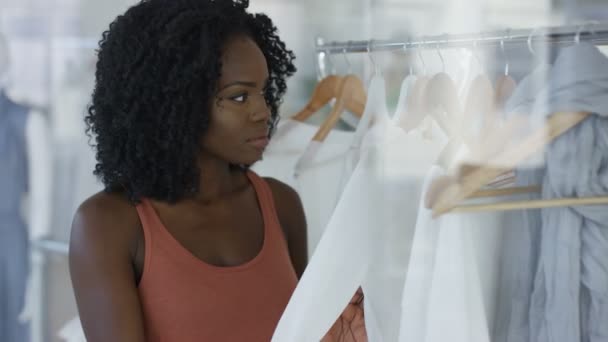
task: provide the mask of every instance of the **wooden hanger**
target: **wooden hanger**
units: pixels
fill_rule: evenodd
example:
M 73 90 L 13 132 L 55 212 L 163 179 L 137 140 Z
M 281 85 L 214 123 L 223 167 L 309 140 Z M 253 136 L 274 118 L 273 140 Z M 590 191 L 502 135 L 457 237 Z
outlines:
M 512 125 L 522 123 L 516 119 L 511 122 L 511 126 L 500 130 L 504 123 L 502 118 L 499 113 L 499 109 L 503 107 L 505 101 L 511 94 L 516 86 L 515 82 L 509 75 L 509 65 L 504 46 L 504 40 L 501 40 L 501 47 L 505 60 L 505 67 L 504 74 L 498 80 L 494 89 L 489 78 L 486 74 L 481 74 L 474 79 L 469 89 L 465 103 L 465 108 L 461 124 L 465 125 L 474 122 L 476 115 L 483 115 L 480 130 L 476 136 L 468 136 L 473 143 L 469 146 L 473 160 L 484 160 L 488 158 L 499 151 L 503 146 L 503 142 L 507 140 L 516 127 Z M 514 183 L 515 178 L 514 172 L 505 169 L 498 179 L 492 181 L 487 185 L 498 186 Z M 462 165 L 459 171 L 460 177 L 467 173 L 476 166 Z M 481 66 L 481 61 L 475 56 Z
M 461 112 L 455 83 L 451 79 L 448 74 L 444 72 L 440 72 L 432 77 L 428 82 L 424 88 L 423 103 L 423 110 L 427 110 L 430 115 L 435 119 L 440 127 L 449 136 L 455 135 L 454 124 L 459 118 Z
M 533 200 L 528 200 L 483 204 L 475 204 L 458 206 L 453 208 L 450 212 L 472 212 L 495 211 L 517 210 L 526 209 L 534 209 L 577 206 L 592 205 L 608 205 L 608 196 L 600 196 L 596 197 L 568 198 Z
M 330 75 L 320 81 L 314 88 L 313 93 L 306 106 L 300 111 L 291 118 L 291 119 L 303 122 L 328 103 L 329 103 L 331 99 L 335 98 L 339 92 L 342 82 L 342 76 Z
M 478 161 L 485 160 L 499 151 L 503 147 L 503 143 L 509 136 L 513 132 L 515 127 L 508 127 L 505 129 L 500 129 L 503 124 L 503 121 L 497 111 L 497 105 L 495 101 L 495 91 L 489 78 L 486 74 L 481 74 L 476 77 L 471 84 L 465 104 L 465 108 L 461 122 L 462 126 L 471 124 L 477 120 L 481 120 L 481 124 L 479 132 L 472 132 L 466 128 L 462 127 L 463 136 L 466 136 L 469 143 L 469 151 L 472 159 Z M 515 179 L 514 173 L 506 169 L 497 179 L 492 181 L 487 185 L 496 186 L 500 186 L 514 183 Z M 472 165 L 462 164 L 459 171 L 460 177 L 480 165 Z M 513 123 L 519 123 L 516 119 Z
M 456 152 L 465 141 L 458 128 L 457 123 L 460 119 L 462 111 L 458 97 L 458 93 L 456 85 L 450 77 L 445 71 L 445 62 L 438 48 L 437 53 L 441 60 L 443 71 L 436 74 L 427 82 L 423 90 L 422 103 L 421 109 L 424 115 L 430 115 L 442 130 L 448 138 L 448 142 L 439 155 L 437 163 L 446 169 L 450 167 Z M 421 119 L 425 118 L 422 115 Z
M 345 77 L 335 75 L 331 75 L 326 77 L 317 84 L 309 101 L 304 108 L 292 117 L 293 120 L 304 122 L 317 112 L 333 99 L 337 97 L 340 92 Z M 363 112 L 365 104 L 364 98 L 357 98 L 346 103 L 346 109 L 360 117 Z
M 495 103 L 497 109 L 502 109 L 505 103 L 512 94 L 515 89 L 517 85 L 515 81 L 509 74 L 510 69 L 510 65 L 507 56 L 504 45 L 504 38 L 500 43 L 502 53 L 504 57 L 505 61 L 505 65 L 504 74 L 499 77 L 495 84 L 496 93 L 495 91 Z M 507 34 L 508 37 L 508 31 Z
M 409 89 L 407 94 L 403 94 L 403 92 L 399 95 L 407 95 L 406 108 L 405 110 L 407 115 L 397 122 L 397 125 L 407 132 L 419 126 L 423 122 L 424 118 L 428 116 L 428 112 L 425 107 L 425 90 L 430 78 L 426 74 L 426 65 L 419 49 L 416 54 L 420 60 L 422 67 L 422 73 L 416 80 L 411 89 Z M 397 114 L 401 114 L 398 111 Z
M 419 126 L 428 113 L 424 110 L 424 92 L 430 78 L 424 75 L 420 75 L 416 80 L 412 87 L 405 96 L 407 96 L 406 107 L 405 111 L 408 114 L 396 124 L 403 129 L 407 132 Z
M 516 82 L 511 76 L 507 74 L 508 75 L 502 75 L 497 79 L 495 87 L 496 91 L 495 92 L 495 103 L 497 109 L 502 109 L 507 101 L 513 93 L 517 86 Z
M 322 124 L 314 136 L 312 140 L 322 142 L 336 125 L 345 109 L 356 107 L 361 103 L 365 104 L 367 100 L 366 92 L 362 81 L 355 75 L 346 75 L 343 79 L 335 104 L 327 118 Z M 360 117 L 363 113 L 364 108 L 354 113 Z
M 462 144 L 467 144 L 466 137 L 464 137 L 458 129 L 457 122 L 459 121 L 462 112 L 458 98 L 456 85 L 448 75 L 444 72 L 440 72 L 431 78 L 424 89 L 423 110 L 433 118 L 444 132 L 448 138 L 448 142 L 444 148 L 440 153 L 438 159 L 438 164 L 447 169 L 451 166 L 454 155 Z
M 452 183 L 446 186 L 436 199 L 431 199 L 434 217 L 453 210 L 469 211 L 480 210 L 505 210 L 509 208 L 517 209 L 522 207 L 529 208 L 537 208 L 541 204 L 529 201 L 518 201 L 505 203 L 487 204 L 470 206 L 457 206 L 461 201 L 469 197 L 490 181 L 502 173 L 504 169 L 494 167 L 490 165 L 508 165 L 509 169 L 512 169 L 536 153 L 540 151 L 556 138 L 585 119 L 590 114 L 583 112 L 561 112 L 553 114 L 548 118 L 545 126 L 534 132 L 517 144 L 501 153 L 490 161 L 489 165 L 476 168 L 457 182 Z M 589 199 L 577 198 L 547 201 L 543 206 L 559 206 L 565 203 L 569 205 L 596 203 L 608 203 L 608 197 L 600 197 L 595 199 Z M 503 190 L 501 194 L 506 195 L 516 193 L 521 193 L 521 189 L 515 191 Z
M 474 172 L 480 167 L 483 160 L 478 158 L 484 158 L 487 160 L 504 148 L 506 142 L 512 137 L 514 133 L 520 131 L 528 125 L 528 120 L 521 115 L 516 115 L 499 128 L 487 136 L 486 140 L 478 144 L 484 146 L 484 151 L 492 151 L 492 153 L 478 153 L 471 158 L 472 160 L 462 163 L 452 175 L 441 176 L 430 185 L 425 196 L 425 204 L 427 208 L 432 208 L 440 194 L 449 186 L 455 184 L 457 185 L 461 180 Z M 507 165 L 501 164 L 496 165 L 485 165 L 486 168 L 494 170 L 495 177 L 485 185 L 495 187 L 503 186 L 512 184 L 515 175 L 513 169 Z M 468 197 L 489 197 L 482 194 L 488 194 L 483 190 L 479 190 Z

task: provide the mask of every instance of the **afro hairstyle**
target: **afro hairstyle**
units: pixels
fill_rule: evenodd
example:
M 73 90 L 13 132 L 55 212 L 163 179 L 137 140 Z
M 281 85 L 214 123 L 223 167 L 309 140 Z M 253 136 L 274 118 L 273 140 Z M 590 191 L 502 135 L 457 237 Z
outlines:
M 93 94 L 85 119 L 88 134 L 93 138 L 97 162 L 94 173 L 103 183 L 106 191 L 121 191 L 134 203 L 146 198 L 172 203 L 195 194 L 200 189 L 199 178 L 200 170 L 196 162 L 201 140 L 209 125 L 211 104 L 214 100 L 221 71 L 221 47 L 232 34 L 244 34 L 253 39 L 264 54 L 269 70 L 269 81 L 265 91 L 265 97 L 271 112 L 270 129 L 271 134 L 278 120 L 278 109 L 286 89 L 286 79 L 296 71 L 293 61 L 295 57 L 278 35 L 277 29 L 269 17 L 263 14 L 251 14 L 247 12 L 249 1 L 217 0 L 143 0 L 115 19 L 103 34 L 99 45 Z

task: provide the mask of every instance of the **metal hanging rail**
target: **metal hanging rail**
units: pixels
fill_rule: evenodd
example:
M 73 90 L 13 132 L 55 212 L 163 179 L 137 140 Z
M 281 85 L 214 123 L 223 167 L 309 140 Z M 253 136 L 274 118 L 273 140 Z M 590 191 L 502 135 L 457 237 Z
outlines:
M 372 51 L 392 51 L 414 49 L 436 49 L 465 48 L 519 44 L 526 44 L 531 47 L 542 44 L 571 44 L 577 41 L 589 41 L 597 45 L 608 45 L 608 23 L 596 23 L 573 26 L 550 27 L 544 28 L 507 30 L 490 32 L 486 33 L 426 36 L 404 40 L 379 40 L 357 41 L 324 42 L 323 39 L 318 39 L 315 45 L 316 53 L 321 54 L 365 53 Z

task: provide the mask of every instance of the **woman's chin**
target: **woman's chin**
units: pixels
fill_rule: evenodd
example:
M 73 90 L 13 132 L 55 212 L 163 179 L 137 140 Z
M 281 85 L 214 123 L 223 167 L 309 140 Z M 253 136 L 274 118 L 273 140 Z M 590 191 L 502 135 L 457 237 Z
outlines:
M 238 158 L 239 160 L 233 163 L 233 164 L 250 166 L 261 160 L 262 160 L 263 153 L 256 153 L 258 154 L 250 155 L 246 156 L 242 158 Z

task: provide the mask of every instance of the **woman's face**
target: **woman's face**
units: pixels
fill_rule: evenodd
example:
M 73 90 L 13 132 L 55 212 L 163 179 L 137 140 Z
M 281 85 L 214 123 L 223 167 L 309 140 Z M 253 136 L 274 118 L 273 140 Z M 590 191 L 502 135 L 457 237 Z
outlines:
M 239 164 L 250 165 L 260 159 L 265 148 L 268 143 L 269 125 L 271 113 L 264 97 L 264 92 L 269 75 L 266 60 L 262 52 L 252 39 L 244 35 L 238 35 L 228 40 L 224 46 L 222 56 L 222 70 L 218 85 L 217 98 L 212 101 L 210 123 L 207 131 L 202 140 L 202 146 L 205 153 L 233 164 Z

